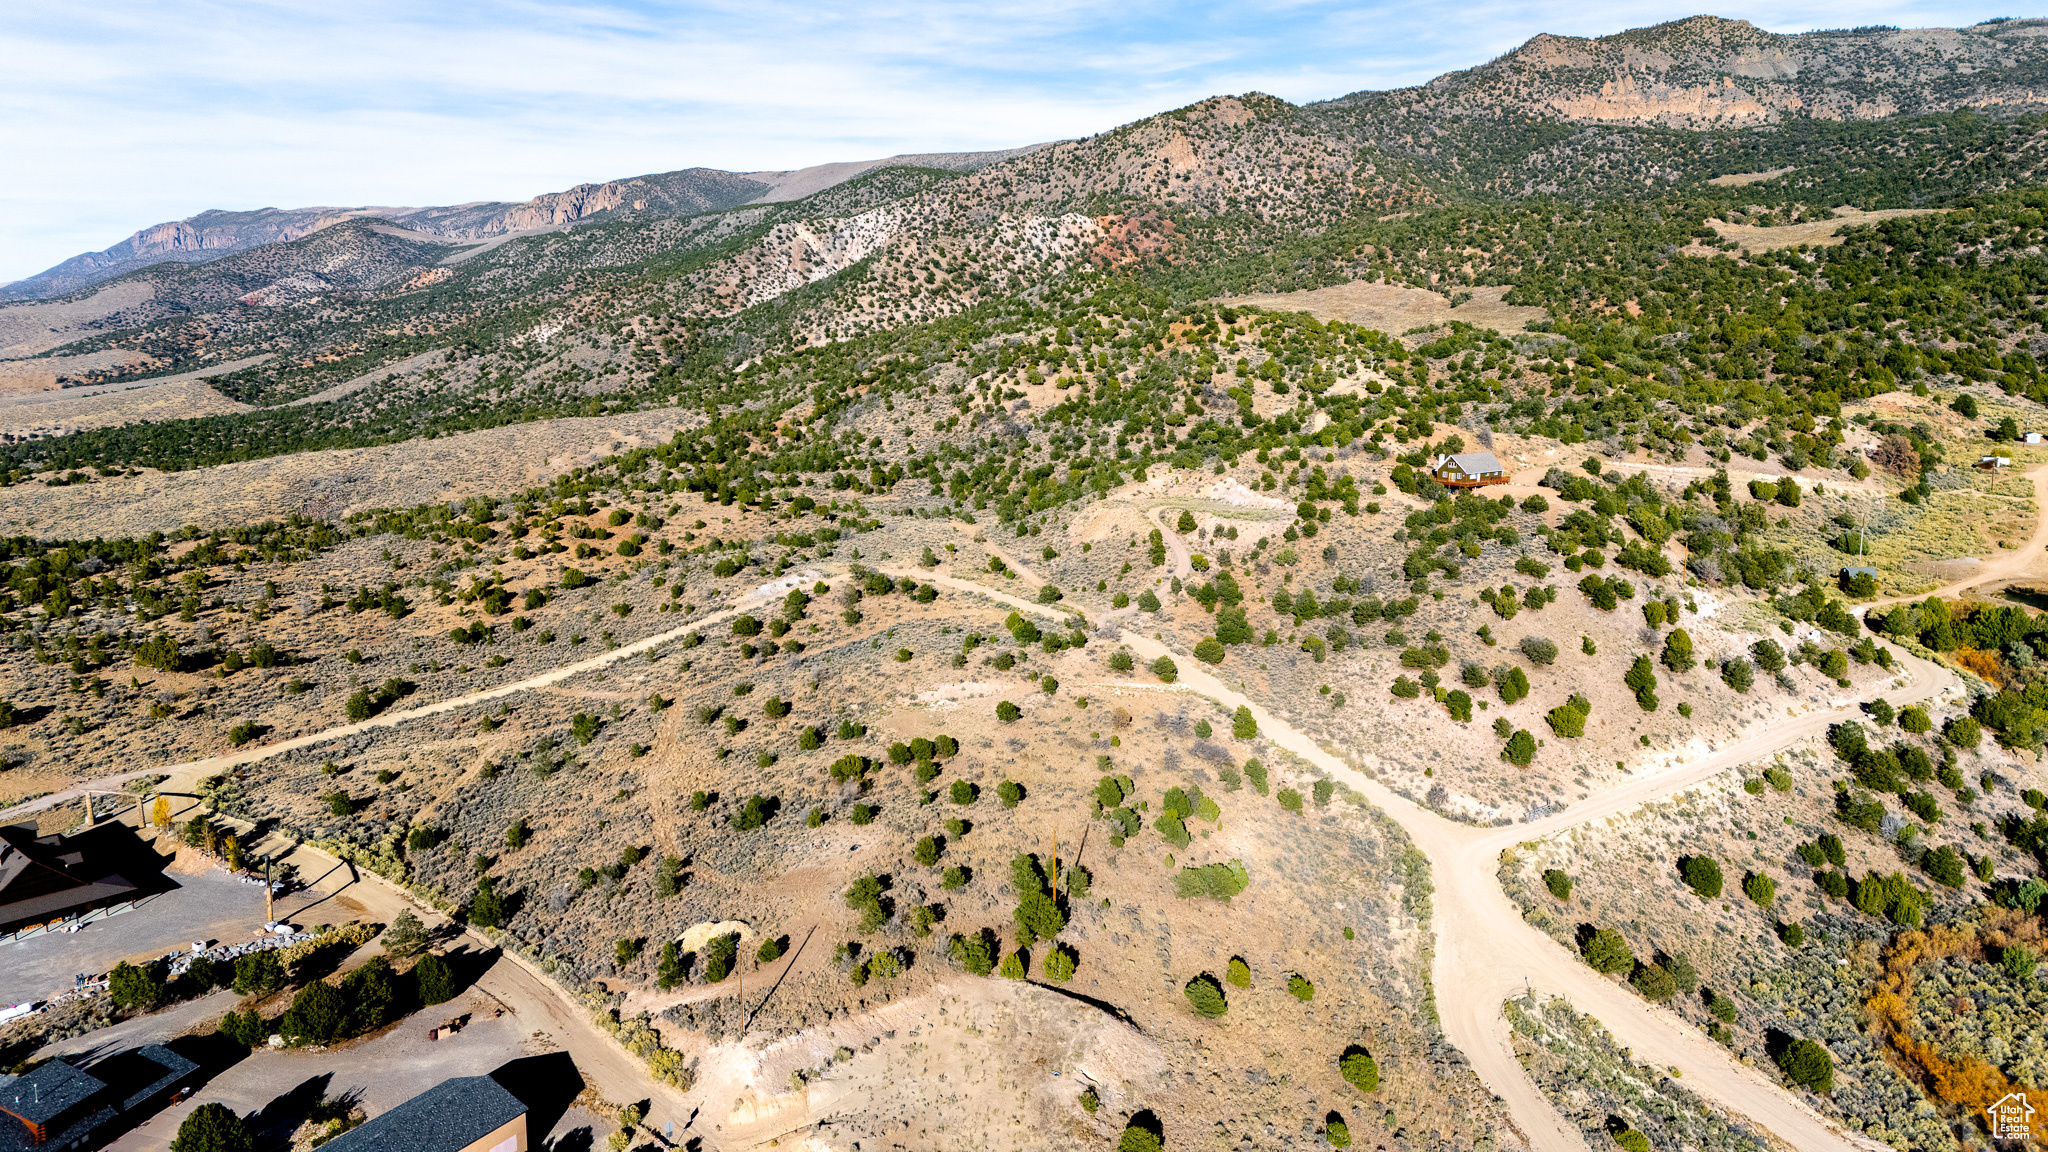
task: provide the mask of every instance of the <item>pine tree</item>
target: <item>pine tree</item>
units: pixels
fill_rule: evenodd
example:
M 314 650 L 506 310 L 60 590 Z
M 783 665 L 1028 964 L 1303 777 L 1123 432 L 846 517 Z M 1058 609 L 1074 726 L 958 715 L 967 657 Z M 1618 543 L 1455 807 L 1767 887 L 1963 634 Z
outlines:
M 1227 1013 L 1228 1007 L 1221 987 L 1214 977 L 1206 972 L 1188 981 L 1184 988 L 1184 994 L 1196 1013 L 1207 1018 L 1217 1018 Z
M 469 922 L 476 927 L 489 929 L 499 927 L 503 922 L 504 910 L 502 899 L 496 891 L 494 879 L 487 875 L 479 878 L 471 904 Z
M 421 921 L 411 909 L 407 908 L 400 911 L 383 935 L 383 944 L 387 954 L 404 957 L 415 955 L 425 949 L 429 941 L 429 937 Z
M 173 1152 L 254 1152 L 254 1140 L 241 1118 L 222 1103 L 208 1102 L 197 1107 L 182 1122 L 170 1146 Z
M 417 962 L 412 971 L 418 995 L 422 1003 L 432 1005 L 443 1003 L 453 998 L 458 991 L 452 968 L 438 954 L 428 953 Z

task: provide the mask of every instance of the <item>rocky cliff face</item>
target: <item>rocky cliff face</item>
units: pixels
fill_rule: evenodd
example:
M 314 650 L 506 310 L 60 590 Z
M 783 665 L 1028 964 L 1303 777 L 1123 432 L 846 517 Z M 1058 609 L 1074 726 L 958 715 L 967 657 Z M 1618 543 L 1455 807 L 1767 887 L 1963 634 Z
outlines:
M 37 299 L 60 295 L 163 261 L 199 263 L 261 246 L 291 241 L 351 218 L 402 212 L 406 209 L 372 208 L 344 209 L 321 207 L 291 210 L 268 208 L 244 212 L 206 211 L 188 219 L 153 225 L 102 251 L 78 255 L 35 276 L 0 287 L 0 301 Z
M 1740 127 L 1799 117 L 1841 120 L 1970 109 L 2048 108 L 2048 20 L 2003 21 L 1959 29 L 1871 28 L 1780 36 L 1741 22 L 1704 16 L 1594 39 L 1541 35 L 1485 66 L 1441 77 L 1420 87 L 1383 93 L 1357 93 L 1332 102 L 1413 114 L 1533 115 L 1579 122 L 1648 125 L 1694 129 Z
M 506 233 L 568 227 L 611 212 L 643 212 L 666 216 L 692 215 L 743 204 L 767 190 L 770 185 L 752 176 L 713 169 L 695 168 L 578 186 L 560 192 L 544 194 L 519 204 L 496 202 L 400 210 L 387 217 L 415 231 L 454 239 L 484 239 Z

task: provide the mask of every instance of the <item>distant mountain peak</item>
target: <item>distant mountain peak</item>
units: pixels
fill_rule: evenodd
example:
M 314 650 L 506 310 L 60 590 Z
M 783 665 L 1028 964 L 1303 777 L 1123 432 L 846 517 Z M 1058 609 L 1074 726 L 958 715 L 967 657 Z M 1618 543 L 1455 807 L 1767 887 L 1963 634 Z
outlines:
M 350 219 L 379 218 L 393 221 L 412 231 L 451 240 L 479 240 L 510 233 L 555 230 L 611 213 L 642 212 L 673 216 L 690 215 L 744 205 L 801 199 L 878 167 L 904 165 L 967 171 L 1043 148 L 1044 144 L 996 151 L 910 154 L 874 160 L 833 163 L 795 170 L 740 173 L 700 167 L 575 186 L 517 203 L 486 201 L 431 207 L 373 206 L 235 210 L 210 209 L 181 220 L 152 225 L 101 251 L 81 254 L 33 276 L 0 287 L 0 302 L 46 298 L 65 294 L 161 262 L 200 263 L 261 246 L 292 241 Z
M 1593 38 L 1540 34 L 1491 62 L 1404 90 L 1353 93 L 1330 103 L 1401 109 L 1410 115 L 1526 115 L 1574 122 L 1649 125 L 1691 129 L 1743 127 L 1795 118 L 1854 120 L 1972 108 L 2013 110 L 2048 106 L 2048 20 L 2013 20 L 1958 29 L 1861 28 L 1792 34 L 1772 33 L 1741 20 L 1702 15 Z

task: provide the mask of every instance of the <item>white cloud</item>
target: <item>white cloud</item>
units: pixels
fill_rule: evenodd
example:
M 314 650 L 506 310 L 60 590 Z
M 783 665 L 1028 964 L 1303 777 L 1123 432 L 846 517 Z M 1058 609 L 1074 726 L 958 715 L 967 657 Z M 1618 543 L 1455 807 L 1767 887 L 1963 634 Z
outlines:
M 992 148 L 1094 132 L 1215 93 L 1259 88 L 1296 101 L 1419 82 L 1448 69 L 1474 66 L 1541 31 L 1590 36 L 1692 13 L 1617 4 L 1343 4 L 1309 0 L 1184 3 L 1090 0 L 902 0 L 846 8 L 782 0 L 703 0 L 693 3 L 491 0 L 460 6 L 363 0 L 344 6 L 300 0 L 158 0 L 148 3 L 12 0 L 0 30 L 0 149 L 13 177 L 0 185 L 0 281 L 29 274 L 80 251 L 105 247 L 141 226 L 215 207 L 438 203 L 527 197 L 576 183 L 701 164 L 747 171 L 914 151 Z M 1723 11 L 1780 30 L 1877 22 L 1960 24 L 1991 15 L 1922 4 L 1750 4 Z

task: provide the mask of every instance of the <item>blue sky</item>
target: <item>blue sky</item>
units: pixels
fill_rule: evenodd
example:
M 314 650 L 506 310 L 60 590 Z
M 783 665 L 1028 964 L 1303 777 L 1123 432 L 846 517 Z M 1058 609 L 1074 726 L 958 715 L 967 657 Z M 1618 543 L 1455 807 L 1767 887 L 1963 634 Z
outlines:
M 1086 134 L 1217 93 L 1263 90 L 1297 102 L 1412 83 L 1488 60 L 1540 32 L 1592 36 L 1698 13 L 1698 7 L 1613 2 L 1325 3 L 1303 0 L 1160 3 L 1153 0 L 891 0 L 849 8 L 781 0 L 615 3 L 245 0 L 8 0 L 0 16 L 0 282 L 18 278 L 152 224 L 210 209 L 517 200 L 583 182 L 698 165 L 747 171 L 906 152 L 992 148 Z M 1715 12 L 1782 32 L 1877 23 L 1954 26 L 2018 12 L 1937 3 L 1793 2 L 1724 5 Z

